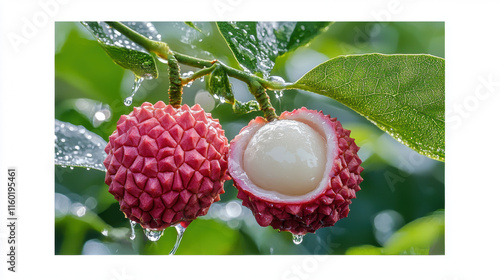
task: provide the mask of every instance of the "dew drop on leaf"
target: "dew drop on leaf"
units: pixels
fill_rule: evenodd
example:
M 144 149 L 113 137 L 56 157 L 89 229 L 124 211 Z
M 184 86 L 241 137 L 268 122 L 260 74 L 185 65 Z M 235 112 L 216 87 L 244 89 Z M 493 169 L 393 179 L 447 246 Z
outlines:
M 55 153 L 55 164 L 60 166 L 79 167 L 89 168 L 104 171 L 105 169 L 103 162 L 107 155 L 104 150 L 107 142 L 99 136 L 89 131 L 82 126 L 77 126 L 70 123 L 63 122 L 56 119 L 55 122 L 55 139 L 54 143 Z

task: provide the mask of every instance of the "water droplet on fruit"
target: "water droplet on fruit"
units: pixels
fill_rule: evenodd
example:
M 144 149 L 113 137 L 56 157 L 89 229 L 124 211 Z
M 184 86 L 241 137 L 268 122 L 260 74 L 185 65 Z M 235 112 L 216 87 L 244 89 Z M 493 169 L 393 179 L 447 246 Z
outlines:
M 164 232 L 164 230 L 158 230 L 144 229 L 144 233 L 148 239 L 149 240 L 155 242 L 159 240 L 163 234 Z
M 184 233 L 186 229 L 186 228 L 181 225 L 181 223 L 180 223 L 176 225 L 175 224 L 175 228 L 177 232 L 177 236 L 176 241 L 173 248 L 172 249 L 169 254 L 170 255 L 174 255 L 178 248 L 182 239 Z
M 132 91 L 131 95 L 124 100 L 124 104 L 125 106 L 129 106 L 132 104 L 134 95 L 139 89 L 141 85 L 144 80 L 144 77 L 138 77 L 136 76 L 133 87 L 132 86 Z
M 131 233 L 130 239 L 133 240 L 134 240 L 136 236 L 135 233 L 135 227 L 137 223 L 131 220 L 130 219 Z
M 292 234 L 293 242 L 296 245 L 302 244 L 301 243 L 303 240 L 304 235 L 300 235 Z

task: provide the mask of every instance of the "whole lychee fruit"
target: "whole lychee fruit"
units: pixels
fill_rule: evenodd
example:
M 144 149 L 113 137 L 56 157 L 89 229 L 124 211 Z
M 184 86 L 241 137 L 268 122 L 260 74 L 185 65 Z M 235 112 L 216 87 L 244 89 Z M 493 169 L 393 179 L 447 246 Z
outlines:
M 361 161 L 357 154 L 359 148 L 350 137 L 350 131 L 343 128 L 339 121 L 316 111 L 301 108 L 292 112 L 283 112 L 277 121 L 267 122 L 262 116 L 250 121 L 230 143 L 229 162 L 229 172 L 238 191 L 238 198 L 242 199 L 244 205 L 251 209 L 259 225 L 264 227 L 269 225 L 276 229 L 290 232 L 296 235 L 303 235 L 309 232 L 313 233 L 320 228 L 332 226 L 340 219 L 348 215 L 349 205 L 360 189 L 359 185 L 362 181 L 360 174 L 363 169 L 360 165 Z
M 127 218 L 142 225 L 144 229 L 161 230 L 179 223 L 186 225 L 200 215 L 205 215 L 213 202 L 218 201 L 223 190 L 223 182 L 228 179 L 227 166 L 228 141 L 218 120 L 214 119 L 198 105 L 175 108 L 160 101 L 153 105 L 145 101 L 140 107 L 135 107 L 131 113 L 120 117 L 116 129 L 109 138 L 105 151 L 108 155 L 103 163 L 107 169 L 105 183 L 109 185 L 109 191 L 118 201 L 121 209 Z

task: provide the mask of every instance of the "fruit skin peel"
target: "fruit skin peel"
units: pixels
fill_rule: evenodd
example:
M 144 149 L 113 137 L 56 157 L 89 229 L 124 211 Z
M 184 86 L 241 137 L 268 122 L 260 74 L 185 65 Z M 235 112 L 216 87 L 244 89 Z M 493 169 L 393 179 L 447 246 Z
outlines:
M 282 113 L 277 121 L 284 120 L 292 120 L 302 122 L 314 130 L 324 139 L 326 144 L 325 151 L 326 159 L 321 179 L 316 187 L 310 191 L 299 195 L 284 194 L 282 190 L 271 190 L 261 187 L 253 181 L 256 174 L 249 174 L 245 169 L 245 153 L 253 136 L 261 129 L 269 123 L 262 116 L 250 121 L 230 143 L 229 160 L 229 172 L 238 191 L 238 198 L 242 199 L 244 205 L 252 211 L 258 223 L 263 227 L 270 226 L 276 229 L 289 232 L 298 235 L 313 233 L 319 228 L 333 226 L 338 220 L 347 216 L 352 199 L 356 197 L 356 192 L 360 190 L 359 184 L 363 181 L 360 175 L 363 169 L 360 165 L 361 161 L 357 154 L 359 147 L 354 143 L 354 139 L 349 137 L 350 131 L 343 128 L 338 120 L 325 115 L 321 112 L 303 108 L 292 111 Z
M 144 229 L 161 230 L 181 223 L 186 226 L 199 216 L 205 215 L 213 202 L 220 200 L 220 194 L 224 193 L 223 182 L 229 178 L 227 174 L 227 155 L 229 146 L 220 123 L 198 105 L 190 107 L 186 105 L 176 108 L 159 101 L 154 105 L 148 102 L 143 103 L 140 107 L 135 107 L 130 114 L 121 116 L 105 150 L 108 155 L 103 163 L 107 169 L 105 183 L 109 185 L 109 191 L 119 202 L 121 211 L 131 220 L 140 224 Z

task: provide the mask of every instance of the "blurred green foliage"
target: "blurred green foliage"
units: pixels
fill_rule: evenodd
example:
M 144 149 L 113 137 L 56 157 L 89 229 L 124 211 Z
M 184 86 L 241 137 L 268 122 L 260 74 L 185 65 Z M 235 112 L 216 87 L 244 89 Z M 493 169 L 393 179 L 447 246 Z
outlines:
M 291 234 L 260 227 L 248 210 L 241 206 L 231 180 L 225 183 L 225 194 L 221 195 L 221 201 L 212 205 L 208 215 L 194 220 L 187 229 L 177 254 L 195 255 L 200 254 L 382 254 L 444 254 L 444 209 L 444 182 L 444 163 L 428 159 L 394 140 L 365 119 L 332 99 L 306 91 L 284 91 L 283 97 L 270 91 L 271 100 L 278 113 L 304 106 L 337 117 L 352 134 L 359 146 L 364 169 L 362 188 L 351 205 L 349 216 L 341 220 L 333 227 L 320 229 L 316 234 L 307 234 L 300 245 L 293 245 Z M 80 23 L 58 22 L 56 26 L 55 57 L 55 118 L 82 126 L 106 139 L 116 128 L 116 123 L 121 114 L 129 114 L 131 107 L 124 106 L 123 101 L 130 94 L 135 76 L 114 63 L 86 29 Z M 168 254 L 174 243 L 176 234 L 173 228 L 167 229 L 161 239 L 154 243 L 147 240 L 137 227 L 135 240 L 130 240 L 130 225 L 121 212 L 117 203 L 107 191 L 103 172 L 81 168 L 70 168 L 55 167 L 55 254 Z M 282 76 L 286 81 L 293 82 L 318 64 L 339 55 L 366 53 L 424 53 L 444 57 L 444 23 L 424 22 L 385 23 L 367 22 L 357 23 L 337 22 L 307 46 L 278 58 L 271 75 Z M 163 38 L 175 51 L 210 60 L 216 58 L 233 67 L 239 67 L 214 23 L 194 23 L 201 32 L 181 22 L 154 23 Z M 204 107 L 220 120 L 228 139 L 232 139 L 249 121 L 261 113 L 255 112 L 244 115 L 234 114 L 230 105 L 208 100 Z M 167 66 L 158 63 L 159 79 L 145 80 L 134 98 L 133 107 L 147 101 L 167 100 L 168 79 Z M 110 116 L 103 122 L 92 122 L 92 115 L 76 105 L 82 98 L 109 108 Z M 206 83 L 196 80 L 190 87 L 184 89 L 183 102 L 190 105 L 199 102 Z M 252 99 L 245 84 L 230 78 L 235 99 L 244 102 Z M 183 72 L 196 70 L 181 65 Z

